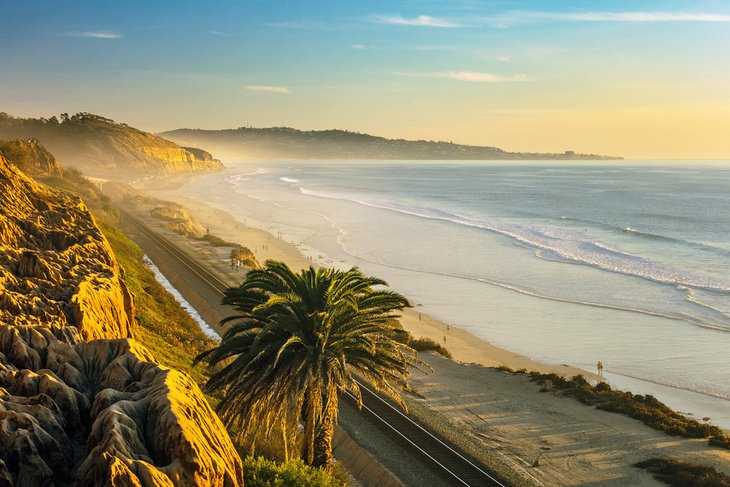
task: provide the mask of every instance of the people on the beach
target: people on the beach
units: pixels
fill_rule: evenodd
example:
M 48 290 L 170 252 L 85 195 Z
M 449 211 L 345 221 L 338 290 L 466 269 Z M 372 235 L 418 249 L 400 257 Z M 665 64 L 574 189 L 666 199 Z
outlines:
M 601 377 L 603 377 L 603 371 L 604 367 L 601 361 L 598 361 L 597 363 L 597 367 L 598 375 Z

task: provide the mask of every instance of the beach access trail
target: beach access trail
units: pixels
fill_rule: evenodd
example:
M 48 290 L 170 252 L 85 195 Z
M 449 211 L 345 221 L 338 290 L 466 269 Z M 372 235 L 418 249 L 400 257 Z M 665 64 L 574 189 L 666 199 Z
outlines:
M 449 360 L 430 353 L 421 354 L 435 372 L 427 375 L 416 373 L 411 382 L 416 395 L 407 402 L 415 415 L 428 421 L 434 429 L 449 432 L 466 445 L 464 449 L 490 464 L 497 463 L 520 474 L 522 485 L 663 485 L 646 472 L 631 465 L 642 460 L 662 456 L 710 465 L 730 475 L 730 451 L 707 446 L 707 441 L 672 437 L 625 416 L 598 410 L 571 399 L 540 391 L 540 387 L 523 375 L 515 375 L 489 367 L 504 365 L 516 370 L 524 368 L 545 373 L 557 372 L 568 377 L 580 373 L 590 379 L 595 375 L 577 368 L 544 364 L 494 346 L 464 331 L 419 313 L 416 308 L 405 311 L 402 321 L 403 326 L 416 337 L 429 337 L 439 342 L 447 334 L 447 347 L 455 359 Z M 258 261 L 272 259 L 284 261 L 295 270 L 310 264 L 296 247 L 262 230 L 246 226 L 227 213 L 190 199 L 173 191 L 180 184 L 170 184 L 164 192 L 157 183 L 156 196 L 184 205 L 197 221 L 205 222 L 210 232 L 226 240 L 241 243 L 253 250 Z M 227 259 L 190 247 L 209 265 L 225 270 Z M 182 245 L 196 245 L 181 237 L 177 240 Z

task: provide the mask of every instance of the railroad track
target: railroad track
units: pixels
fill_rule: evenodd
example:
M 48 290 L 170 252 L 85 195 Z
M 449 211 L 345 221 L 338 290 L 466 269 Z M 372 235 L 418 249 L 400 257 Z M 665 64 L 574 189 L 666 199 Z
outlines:
M 362 391 L 362 413 L 372 423 L 394 437 L 397 442 L 423 458 L 447 482 L 451 485 L 463 487 L 506 487 L 500 481 L 460 453 L 452 446 L 416 422 L 396 407 L 385 400 L 363 383 L 357 381 Z M 145 223 L 126 210 L 121 210 L 123 217 L 143 234 L 198 277 L 207 285 L 222 296 L 230 286 L 172 243 L 169 239 L 149 229 Z M 347 393 L 351 401 L 356 401 L 355 397 Z

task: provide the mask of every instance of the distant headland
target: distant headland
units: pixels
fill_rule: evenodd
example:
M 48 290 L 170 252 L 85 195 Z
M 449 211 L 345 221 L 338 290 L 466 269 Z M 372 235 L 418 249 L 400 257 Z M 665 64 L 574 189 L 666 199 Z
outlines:
M 34 139 L 47 148 L 62 165 L 74 166 L 91 175 L 113 175 L 136 173 L 172 173 L 220 170 L 223 166 L 206 151 L 181 147 L 170 141 L 99 115 L 83 112 L 70 115 L 66 113 L 48 118 L 19 118 L 0 111 L 0 139 Z
M 240 127 L 236 129 L 213 130 L 193 129 L 179 129 L 157 134 L 183 146 L 204 147 L 220 158 L 229 160 L 294 159 L 335 159 L 356 160 L 360 159 L 393 160 L 621 160 L 623 157 L 579 153 L 569 150 L 559 153 L 511 152 L 495 147 L 457 144 L 446 141 L 392 139 L 339 129 L 315 131 L 304 131 L 286 127 L 258 128 Z

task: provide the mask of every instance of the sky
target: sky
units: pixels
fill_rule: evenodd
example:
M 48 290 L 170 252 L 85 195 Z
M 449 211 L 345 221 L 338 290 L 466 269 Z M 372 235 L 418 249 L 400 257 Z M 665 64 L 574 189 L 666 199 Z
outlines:
M 244 1 L 126 0 L 122 1 L 0 0 L 0 110 L 16 116 L 49 116 L 63 112 L 89 111 L 152 132 L 183 128 L 219 128 L 288 126 L 306 130 L 338 128 L 395 138 L 438 140 L 499 147 L 511 151 L 602 153 L 634 158 L 730 159 L 730 0 L 664 1 L 620 0 L 604 1 L 402 1 Z

